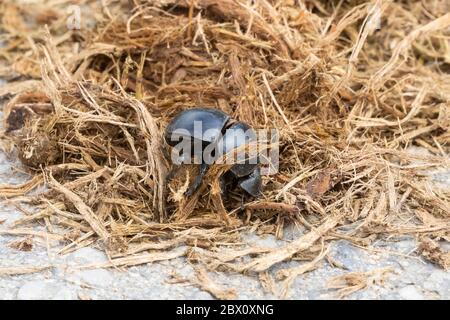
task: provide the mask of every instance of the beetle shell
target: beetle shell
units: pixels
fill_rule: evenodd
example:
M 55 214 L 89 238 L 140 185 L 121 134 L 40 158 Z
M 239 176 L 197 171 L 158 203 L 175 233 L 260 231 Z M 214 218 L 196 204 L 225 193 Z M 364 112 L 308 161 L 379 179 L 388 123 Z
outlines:
M 256 198 L 260 196 L 262 192 L 262 181 L 260 169 L 258 166 L 250 175 L 242 178 L 241 177 L 238 183 L 240 187 L 241 188 L 245 191 L 252 196 Z
M 221 142 L 219 142 L 223 144 L 223 154 L 226 154 L 234 149 L 238 148 L 253 141 L 256 141 L 256 137 L 255 133 L 250 126 L 242 122 L 237 122 L 228 128 L 225 133 Z M 246 159 L 247 154 L 244 153 L 240 155 L 245 157 L 241 159 L 237 159 L 240 163 L 233 165 L 230 170 L 236 177 L 243 177 L 248 175 L 252 173 L 257 166 L 257 159 L 253 158 Z
M 209 143 L 215 142 L 221 134 L 222 130 L 230 117 L 222 111 L 216 109 L 202 108 L 194 108 L 183 111 L 174 118 L 169 124 L 166 129 L 165 136 L 165 140 L 169 145 L 174 146 L 180 141 L 173 138 L 175 133 L 182 137 L 187 137 L 204 142 Z M 194 126 L 196 122 L 201 124 L 201 130 L 195 130 Z
M 217 155 L 214 148 L 218 147 L 219 153 L 226 154 L 239 147 L 237 155 L 237 162 L 232 165 L 229 171 L 224 174 L 221 178 L 221 187 L 222 191 L 237 185 L 247 193 L 256 198 L 261 195 L 262 182 L 260 169 L 258 165 L 259 157 L 240 147 L 253 141 L 256 141 L 256 135 L 250 126 L 242 122 L 236 122 L 229 125 L 230 116 L 220 110 L 205 108 L 194 108 L 183 111 L 174 118 L 166 128 L 165 139 L 168 144 L 173 147 L 173 151 L 177 152 L 176 147 L 181 140 L 189 137 L 191 145 L 195 147 L 191 151 L 190 158 L 199 156 L 191 152 L 196 150 L 195 146 L 207 153 L 206 147 L 214 147 L 211 150 L 212 161 L 217 160 Z M 202 163 L 195 165 L 197 172 L 190 182 L 189 188 L 185 193 L 186 197 L 192 195 L 198 188 L 201 184 L 203 178 L 209 167 L 209 162 L 205 161 L 202 154 Z M 187 155 L 180 155 L 181 162 L 177 164 L 183 164 Z

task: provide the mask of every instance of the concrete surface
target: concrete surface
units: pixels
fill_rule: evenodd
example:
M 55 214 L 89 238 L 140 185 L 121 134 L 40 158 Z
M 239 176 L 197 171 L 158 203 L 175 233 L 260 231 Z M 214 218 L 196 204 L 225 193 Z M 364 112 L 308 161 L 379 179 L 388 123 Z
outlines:
M 93 262 L 105 261 L 106 257 L 102 252 L 94 248 L 84 248 L 64 256 L 56 255 L 57 248 L 47 249 L 44 243 L 35 245 L 29 253 L 8 247 L 8 243 L 24 237 L 0 235 L 0 267 L 52 265 L 50 269 L 38 273 L 16 276 L 0 276 L 0 299 L 213 299 L 211 295 L 188 283 L 170 283 L 174 273 L 186 279 L 191 279 L 195 277 L 193 269 L 184 258 L 133 267 L 126 270 L 107 269 L 77 270 L 72 266 Z M 326 262 L 318 269 L 297 278 L 293 283 L 289 298 L 294 299 L 333 299 L 338 297 L 336 291 L 327 288 L 328 281 L 335 276 L 354 271 L 363 272 L 386 267 L 392 267 L 394 271 L 383 285 L 374 285 L 350 295 L 349 299 L 450 299 L 450 274 L 428 262 L 424 261 L 413 253 L 416 243 L 412 237 L 402 237 L 385 242 L 379 241 L 373 246 L 377 251 L 366 251 L 353 246 L 345 241 L 336 241 L 331 250 L 331 257 L 341 265 L 343 269 L 332 267 Z M 274 295 L 264 292 L 258 279 L 254 277 L 227 273 L 210 273 L 211 278 L 219 284 L 237 291 L 239 299 L 274 299 Z M 0 183 L 20 183 L 27 179 L 26 175 L 12 169 L 21 166 L 0 151 Z M 0 208 L 0 221 L 5 220 L 0 226 L 0 230 L 7 228 L 10 223 L 23 216 L 16 208 L 2 204 Z M 257 243 L 261 246 L 276 246 L 282 243 L 271 237 L 261 239 L 254 235 L 246 235 L 247 240 Z M 437 175 L 436 179 L 444 183 L 450 183 L 450 173 Z M 293 261 L 276 266 L 273 270 L 301 264 Z M 296 231 L 292 231 L 288 237 L 295 237 Z M 43 229 L 41 225 L 34 225 L 34 229 Z

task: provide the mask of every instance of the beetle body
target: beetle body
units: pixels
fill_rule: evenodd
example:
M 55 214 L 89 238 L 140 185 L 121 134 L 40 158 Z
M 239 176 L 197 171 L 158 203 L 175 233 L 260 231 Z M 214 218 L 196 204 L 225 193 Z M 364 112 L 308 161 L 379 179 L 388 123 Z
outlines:
M 165 140 L 176 152 L 180 153 L 177 147 L 184 138 L 188 143 L 192 148 L 190 154 L 181 156 L 185 162 L 187 156 L 200 160 L 199 167 L 200 165 L 199 173 L 195 178 L 185 195 L 190 196 L 197 190 L 201 183 L 203 178 L 209 167 L 219 156 L 227 154 L 235 149 L 244 147 L 251 142 L 256 141 L 256 135 L 249 125 L 242 122 L 236 122 L 231 120 L 230 116 L 219 110 L 208 108 L 193 108 L 180 113 L 168 124 L 165 134 Z M 223 186 L 229 185 L 230 180 L 234 180 L 238 186 L 252 196 L 256 197 L 260 195 L 261 191 L 261 176 L 257 156 L 254 155 L 248 159 L 238 159 L 238 163 L 233 164 L 228 172 L 221 178 Z M 220 150 L 217 154 L 213 152 L 209 158 L 204 158 L 207 149 L 214 150 Z M 192 150 L 201 150 L 203 154 L 192 153 Z
M 247 145 L 252 142 L 256 141 L 256 136 L 254 132 L 249 125 L 242 122 L 237 122 L 232 125 L 228 128 L 226 130 L 222 140 L 223 147 L 222 149 L 224 155 L 238 148 L 242 148 L 243 146 Z M 257 159 L 253 158 L 247 159 L 245 153 L 240 153 L 240 156 L 244 156 L 244 159 L 238 156 L 237 163 L 232 166 L 230 170 L 235 176 L 239 178 L 250 175 L 255 169 L 258 166 Z

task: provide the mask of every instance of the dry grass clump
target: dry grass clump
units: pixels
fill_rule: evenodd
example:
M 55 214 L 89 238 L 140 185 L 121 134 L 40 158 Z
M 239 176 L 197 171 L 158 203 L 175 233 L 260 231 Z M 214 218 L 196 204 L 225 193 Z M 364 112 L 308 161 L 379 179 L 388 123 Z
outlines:
M 381 269 L 378 269 L 365 272 L 351 272 L 331 279 L 328 284 L 329 288 L 337 290 L 337 294 L 339 298 L 343 298 L 355 292 L 363 289 L 369 286 L 376 285 L 381 285 L 385 282 L 385 278 L 393 271 L 391 268 L 385 268 Z
M 43 219 L 51 232 L 60 235 L 67 243 L 61 253 L 94 243 L 99 239 L 112 260 L 110 266 L 143 263 L 180 256 L 167 250 L 185 244 L 192 248 L 186 253 L 190 261 L 203 263 L 211 269 L 264 273 L 275 264 L 291 258 L 314 260 L 307 268 L 284 270 L 286 288 L 299 275 L 313 268 L 324 256 L 323 246 L 336 239 L 346 239 L 365 247 L 379 237 L 406 234 L 449 240 L 450 222 L 449 189 L 435 187 L 426 172 L 449 167 L 450 88 L 449 5 L 447 1 L 410 1 L 403 3 L 384 1 L 240 1 L 239 0 L 155 1 L 113 1 L 106 7 L 95 1 L 80 1 L 96 19 L 96 27 L 69 31 L 65 26 L 64 4 L 50 7 L 52 1 L 44 1 L 33 10 L 15 1 L 3 1 L 1 13 L 4 47 L 0 49 L 0 74 L 10 81 L 0 92 L 8 101 L 5 107 L 5 141 L 14 141 L 20 159 L 36 175 L 29 183 L 19 186 L 1 186 L 0 194 L 6 197 L 22 196 L 43 182 L 51 189 L 31 198 L 41 211 L 16 222 L 16 226 Z M 212 168 L 199 190 L 190 199 L 182 196 L 189 170 L 174 173 L 181 182 L 167 187 L 167 176 L 173 173 L 162 137 L 166 123 L 179 111 L 196 106 L 213 106 L 256 128 L 279 128 L 280 167 L 278 174 L 264 178 L 264 196 L 259 200 L 243 199 L 237 192 L 221 197 L 217 178 L 226 168 L 217 165 Z M 240 233 L 245 230 L 282 237 L 285 223 L 301 224 L 308 230 L 303 236 L 277 250 L 250 247 L 241 241 Z M 46 31 L 30 25 L 30 21 L 47 24 Z M 421 147 L 427 155 L 410 152 L 411 147 Z M 443 259 L 430 258 L 437 263 Z

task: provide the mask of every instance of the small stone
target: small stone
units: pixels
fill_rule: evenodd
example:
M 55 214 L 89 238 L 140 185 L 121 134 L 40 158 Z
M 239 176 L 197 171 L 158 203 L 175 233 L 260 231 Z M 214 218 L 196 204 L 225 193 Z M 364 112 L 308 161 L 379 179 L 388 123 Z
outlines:
M 340 240 L 334 244 L 330 252 L 332 259 L 341 265 L 346 269 L 352 271 L 356 271 L 364 268 L 365 265 L 367 265 L 367 255 L 360 249 L 355 247 L 349 242 L 344 240 Z
M 96 287 L 106 287 L 110 286 L 114 279 L 112 275 L 109 271 L 102 269 L 94 269 L 90 270 L 85 270 L 77 272 L 75 275 L 78 278 L 83 282 L 89 285 Z
M 399 263 L 403 268 L 407 268 L 410 264 L 406 259 L 399 259 L 398 263 L 399 261 Z
M 285 242 L 277 240 L 273 235 L 268 235 L 264 237 L 261 237 L 253 233 L 243 234 L 243 238 L 248 244 L 257 246 L 261 247 L 274 248 L 282 246 Z
M 409 285 L 405 287 L 401 289 L 400 288 L 399 294 L 401 298 L 408 300 L 423 300 L 424 298 L 424 296 L 418 291 L 416 287 L 412 285 Z
M 284 237 L 282 237 L 286 240 L 294 240 L 300 237 L 305 234 L 306 230 L 306 229 L 303 225 L 299 226 L 293 223 L 292 224 L 288 224 L 284 229 Z
M 68 255 L 68 261 L 72 264 L 87 264 L 92 263 L 107 262 L 108 260 L 106 256 L 102 251 L 89 247 L 84 247 Z
M 62 288 L 61 290 L 57 291 L 55 295 L 51 298 L 54 300 L 73 300 L 77 299 L 77 295 L 75 291 L 69 288 Z
M 440 291 L 445 292 L 446 290 L 449 294 L 450 292 L 450 275 L 444 271 L 440 270 L 436 270 L 431 273 L 429 277 L 425 280 L 423 285 L 425 289 L 432 291 Z
M 48 280 L 35 280 L 37 281 L 32 281 L 25 284 L 20 288 L 17 294 L 17 299 L 22 300 L 36 300 L 67 299 L 76 299 L 76 294 L 69 289 L 71 288 L 63 287 L 63 284 L 56 283 Z
M 200 300 L 211 300 L 214 298 L 208 293 L 203 291 L 199 291 L 201 292 L 196 293 L 189 297 L 189 299 Z
M 48 285 L 46 282 L 40 281 L 35 281 L 27 283 L 20 288 L 17 295 L 17 299 L 22 300 L 31 300 L 48 299 L 48 294 L 47 289 L 46 291 Z

